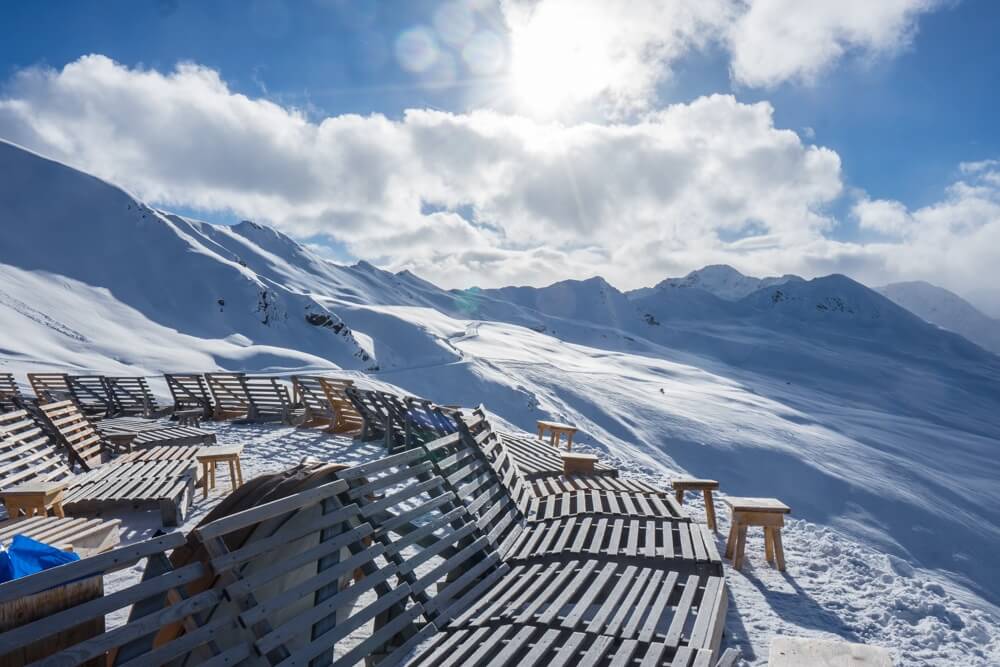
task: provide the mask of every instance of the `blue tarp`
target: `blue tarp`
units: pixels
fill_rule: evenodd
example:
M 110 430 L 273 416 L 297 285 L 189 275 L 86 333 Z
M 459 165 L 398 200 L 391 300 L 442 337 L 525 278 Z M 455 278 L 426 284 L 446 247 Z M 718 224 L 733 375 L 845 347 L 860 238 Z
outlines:
M 63 564 L 78 560 L 80 556 L 74 553 L 62 551 L 44 543 L 32 539 L 18 533 L 13 539 L 9 548 L 5 550 L 0 550 L 0 583 L 23 577 Z

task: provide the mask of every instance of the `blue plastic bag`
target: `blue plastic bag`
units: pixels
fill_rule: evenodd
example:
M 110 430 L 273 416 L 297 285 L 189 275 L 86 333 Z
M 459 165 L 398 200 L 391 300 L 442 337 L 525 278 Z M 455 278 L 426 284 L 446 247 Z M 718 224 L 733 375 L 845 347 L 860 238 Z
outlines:
M 18 533 L 13 539 L 10 546 L 7 550 L 0 550 L 0 583 L 24 577 L 63 564 L 79 560 L 79 555 L 71 552 L 66 552 Z

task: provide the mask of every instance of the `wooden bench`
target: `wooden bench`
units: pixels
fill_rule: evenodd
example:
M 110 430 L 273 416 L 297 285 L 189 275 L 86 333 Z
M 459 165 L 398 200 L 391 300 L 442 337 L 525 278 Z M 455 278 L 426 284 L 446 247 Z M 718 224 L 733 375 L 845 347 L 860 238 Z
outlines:
M 566 434 L 567 438 L 566 449 L 571 451 L 573 438 L 578 429 L 574 426 L 557 422 L 542 420 L 537 420 L 538 435 L 538 439 L 543 441 L 546 432 L 550 432 L 550 437 L 549 441 L 552 446 L 558 448 L 561 444 L 562 435 Z
M 733 568 L 740 569 L 745 557 L 746 531 L 749 526 L 760 526 L 764 528 L 766 561 L 775 563 L 778 570 L 785 571 L 785 565 L 781 529 L 784 524 L 784 515 L 790 513 L 790 508 L 779 500 L 773 498 L 727 497 L 723 501 L 732 509 L 731 525 L 726 547 L 726 557 L 732 559 Z
M 675 492 L 677 502 L 682 505 L 684 501 L 684 493 L 687 491 L 701 491 L 703 494 L 705 506 L 707 525 L 713 531 L 717 530 L 716 518 L 713 495 L 713 491 L 719 489 L 719 484 L 716 480 L 692 478 L 678 478 L 671 481 L 671 485 Z
M 228 445 L 224 446 L 207 447 L 200 449 L 196 456 L 197 460 L 202 467 L 202 481 L 204 497 L 208 496 L 210 490 L 216 487 L 216 468 L 221 463 L 228 464 L 231 485 L 233 491 L 243 485 L 243 480 L 240 457 L 244 445 Z
M 5 506 L 8 517 L 15 518 L 23 514 L 28 517 L 39 516 L 47 516 L 50 509 L 56 517 L 65 517 L 63 506 L 64 495 L 68 485 L 67 481 L 50 482 L 29 482 L 10 487 L 6 487 L 0 492 L 0 496 Z

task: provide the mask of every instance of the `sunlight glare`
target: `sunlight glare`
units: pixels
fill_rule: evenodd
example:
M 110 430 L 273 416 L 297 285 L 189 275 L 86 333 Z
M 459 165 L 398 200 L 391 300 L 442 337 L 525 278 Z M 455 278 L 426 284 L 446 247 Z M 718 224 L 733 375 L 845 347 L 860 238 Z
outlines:
M 615 70 L 611 46 L 597 16 L 571 4 L 553 4 L 542 8 L 521 25 L 514 27 L 511 33 L 511 62 L 510 71 L 512 92 L 519 106 L 537 115 L 552 116 L 571 109 L 577 104 L 593 98 L 612 82 Z

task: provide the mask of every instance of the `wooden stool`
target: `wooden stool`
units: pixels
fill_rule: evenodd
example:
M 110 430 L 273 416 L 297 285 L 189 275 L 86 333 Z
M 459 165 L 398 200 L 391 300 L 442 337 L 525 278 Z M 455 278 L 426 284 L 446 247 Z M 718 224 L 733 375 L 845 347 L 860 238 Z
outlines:
M 717 529 L 716 518 L 714 506 L 713 491 L 719 489 L 719 483 L 715 480 L 692 478 L 678 478 L 671 481 L 678 504 L 683 504 L 683 500 L 685 491 L 702 491 L 704 497 L 707 525 L 713 532 Z
M 567 434 L 567 451 L 571 450 L 573 437 L 577 430 L 574 426 L 561 423 L 541 420 L 537 421 L 538 431 L 538 440 L 544 440 L 545 431 L 551 431 L 550 444 L 554 447 L 558 448 L 561 443 L 562 434 Z
M 56 517 L 65 517 L 62 505 L 64 493 L 68 485 L 66 482 L 28 482 L 3 491 L 1 495 L 9 518 L 16 518 L 22 510 L 26 516 L 47 516 L 49 508 Z
M 228 446 L 214 446 L 202 448 L 195 457 L 202 466 L 204 498 L 208 496 L 209 490 L 215 488 L 216 483 L 215 474 L 216 468 L 219 463 L 228 463 L 232 487 L 233 491 L 243 484 L 240 455 L 244 446 L 240 445 L 232 445 Z
M 598 459 L 596 455 L 567 452 L 561 452 L 560 455 L 562 459 L 564 475 L 568 477 L 575 474 L 592 475 L 594 471 L 594 466 Z
M 745 555 L 746 531 L 748 526 L 760 526 L 764 528 L 765 540 L 765 553 L 768 563 L 775 562 L 778 570 L 785 571 L 785 565 L 781 535 L 781 529 L 784 523 L 784 515 L 790 513 L 790 508 L 776 499 L 768 498 L 728 497 L 723 500 L 732 510 L 731 526 L 726 548 L 726 557 L 732 559 L 732 566 L 738 570 L 742 565 Z

